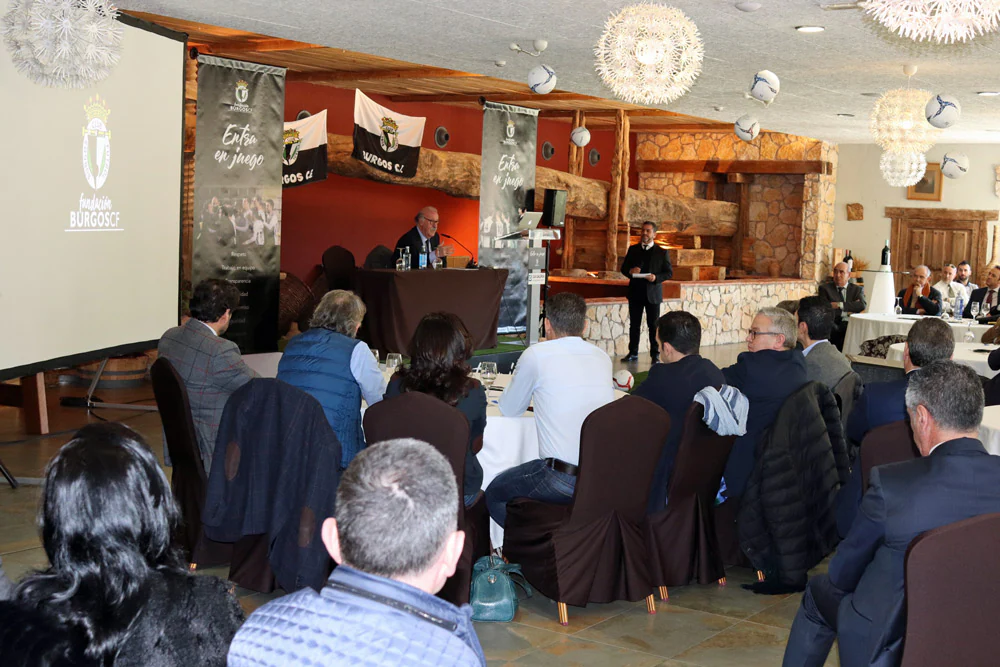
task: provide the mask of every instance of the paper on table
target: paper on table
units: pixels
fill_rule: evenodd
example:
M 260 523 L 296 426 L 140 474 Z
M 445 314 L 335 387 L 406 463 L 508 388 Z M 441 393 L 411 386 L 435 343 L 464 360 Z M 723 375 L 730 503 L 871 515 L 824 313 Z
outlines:
M 645 279 L 652 274 L 648 273 L 634 273 L 636 274 L 631 274 L 631 278 L 634 279 Z

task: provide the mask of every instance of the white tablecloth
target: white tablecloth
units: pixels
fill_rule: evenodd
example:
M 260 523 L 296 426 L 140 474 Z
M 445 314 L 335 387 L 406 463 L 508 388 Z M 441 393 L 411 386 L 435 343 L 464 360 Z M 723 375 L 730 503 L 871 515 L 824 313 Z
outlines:
M 985 449 L 992 455 L 1000 455 L 1000 406 L 990 406 L 985 408 L 982 422 L 979 431 L 979 436 L 984 445 Z
M 259 353 L 243 355 L 243 360 L 248 366 L 262 377 L 267 378 L 276 378 L 278 367 L 282 352 L 274 352 L 272 353 Z
M 843 351 L 846 355 L 860 355 L 860 343 L 882 336 L 895 334 L 906 335 L 912 326 L 922 316 L 914 316 L 878 315 L 866 313 L 850 315 Z M 947 321 L 952 329 L 956 343 L 962 342 L 970 321 L 960 322 Z M 978 342 L 984 333 L 991 328 L 987 325 L 973 324 L 972 328 Z
M 997 349 L 997 345 L 987 345 L 980 343 L 962 343 L 956 343 L 953 360 L 958 363 L 969 366 L 975 370 L 978 375 L 988 378 L 994 377 L 997 373 L 989 368 L 988 362 L 989 352 L 978 352 L 974 350 L 986 350 L 991 351 Z M 898 343 L 890 346 L 886 360 L 902 362 L 905 343 Z

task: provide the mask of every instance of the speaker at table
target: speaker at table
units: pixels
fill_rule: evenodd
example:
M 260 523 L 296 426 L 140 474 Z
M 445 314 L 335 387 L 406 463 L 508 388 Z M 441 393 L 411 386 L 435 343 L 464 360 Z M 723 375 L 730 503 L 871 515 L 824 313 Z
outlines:
M 564 227 L 565 223 L 565 219 L 567 198 L 567 191 L 563 190 L 546 189 L 544 198 L 543 215 L 541 221 L 542 224 L 554 227 Z

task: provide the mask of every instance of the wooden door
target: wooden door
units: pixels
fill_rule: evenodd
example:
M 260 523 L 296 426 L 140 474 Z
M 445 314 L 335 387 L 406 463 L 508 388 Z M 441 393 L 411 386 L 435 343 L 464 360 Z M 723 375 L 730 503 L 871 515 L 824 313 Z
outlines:
M 998 211 L 985 211 L 917 208 L 887 208 L 885 214 L 892 220 L 890 246 L 893 252 L 893 269 L 897 272 L 908 272 L 922 264 L 928 266 L 932 272 L 931 282 L 937 282 L 941 268 L 946 263 L 957 264 L 966 259 L 972 266 L 974 279 L 985 266 L 987 247 L 987 220 L 995 220 L 998 216 Z M 897 273 L 895 277 L 897 291 L 909 284 L 909 276 Z

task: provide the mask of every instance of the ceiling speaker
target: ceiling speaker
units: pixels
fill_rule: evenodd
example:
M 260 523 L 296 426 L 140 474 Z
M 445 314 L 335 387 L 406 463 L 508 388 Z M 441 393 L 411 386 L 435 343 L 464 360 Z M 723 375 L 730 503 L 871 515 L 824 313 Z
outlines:
M 446 147 L 450 139 L 450 135 L 445 126 L 440 126 L 436 128 L 434 135 L 434 140 L 437 147 L 442 148 Z
M 300 110 L 296 116 L 296 120 L 301 120 L 309 117 L 312 115 L 308 110 L 302 109 L 304 110 Z
M 596 148 L 592 148 L 589 152 L 588 157 L 588 161 L 591 166 L 595 166 L 600 162 L 601 156 L 599 152 Z
M 554 156 L 555 152 L 555 147 L 549 142 L 547 141 L 542 144 L 542 156 L 544 160 L 550 160 Z

